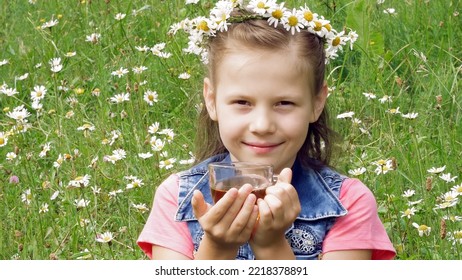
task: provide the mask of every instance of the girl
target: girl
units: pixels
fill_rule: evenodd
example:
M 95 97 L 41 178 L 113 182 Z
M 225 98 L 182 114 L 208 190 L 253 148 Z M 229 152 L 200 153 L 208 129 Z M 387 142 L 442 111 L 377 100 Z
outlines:
M 208 19 L 203 17 L 182 22 L 181 26 L 190 34 L 189 51 L 199 54 L 208 65 L 208 77 L 204 78 L 203 94 L 205 106 L 200 116 L 197 150 L 198 164 L 190 169 L 171 176 L 158 187 L 149 218 L 138 240 L 138 244 L 151 259 L 393 259 L 395 251 L 377 214 L 376 201 L 370 190 L 358 180 L 347 178 L 328 167 L 332 149 L 332 132 L 327 125 L 325 106 L 328 91 L 324 77 L 326 58 L 335 58 L 337 50 L 347 41 L 354 42 L 355 36 L 346 37 L 332 29 L 328 21 L 310 11 L 306 6 L 300 10 L 289 11 L 274 1 L 251 1 L 246 10 L 238 1 L 219 1 Z M 247 185 L 227 192 L 225 196 L 213 206 L 208 184 L 207 163 L 218 162 L 244 161 L 271 164 L 279 175 L 277 184 L 267 189 L 265 198 L 257 200 Z M 206 42 L 206 50 L 200 45 Z

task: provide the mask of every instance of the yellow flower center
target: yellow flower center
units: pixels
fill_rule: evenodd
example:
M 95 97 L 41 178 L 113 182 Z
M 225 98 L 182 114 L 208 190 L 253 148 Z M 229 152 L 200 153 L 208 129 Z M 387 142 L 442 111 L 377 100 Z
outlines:
M 334 47 L 339 45 L 341 41 L 340 39 L 341 38 L 337 36 L 337 37 L 333 39 L 332 43 L 332 47 L 333 45 Z
M 304 19 L 308 21 L 308 22 L 312 21 L 314 17 L 312 12 L 310 11 L 305 11 L 304 14 Z
M 39 97 L 41 97 L 43 95 L 41 91 L 37 91 L 39 92 L 36 92 L 36 96 Z
M 203 20 L 204 21 L 199 22 L 197 26 L 197 30 L 198 29 L 206 32 L 210 30 L 210 27 L 209 29 L 207 21 Z
M 155 100 L 154 99 L 154 96 L 152 95 L 148 95 L 148 99 L 151 101 Z
M 379 165 L 385 165 L 386 163 L 386 161 L 382 159 L 380 160 L 378 160 L 377 163 Z
M 272 17 L 277 19 L 281 19 L 283 15 L 283 14 L 282 10 L 278 9 L 272 12 Z
M 297 26 L 298 22 L 298 18 L 295 16 L 290 16 L 288 19 L 288 24 L 292 27 Z
M 6 142 L 4 137 L 0 137 L 0 145 L 6 144 L 4 143 Z
M 321 31 L 323 26 L 321 22 L 317 21 L 315 21 L 315 25 L 314 30 L 317 31 Z
M 420 225 L 418 229 L 419 231 L 423 231 L 424 232 L 428 231 L 428 226 L 424 225 Z
M 257 4 L 257 8 L 262 9 L 266 8 L 265 7 L 265 3 L 264 2 L 260 2 Z
M 77 177 L 74 179 L 76 181 L 80 181 L 84 179 L 82 178 L 84 177 L 81 176 Z
M 462 231 L 458 231 L 454 232 L 454 238 L 457 239 L 462 239 Z
M 324 25 L 324 27 L 330 32 L 332 30 L 332 26 L 329 24 Z

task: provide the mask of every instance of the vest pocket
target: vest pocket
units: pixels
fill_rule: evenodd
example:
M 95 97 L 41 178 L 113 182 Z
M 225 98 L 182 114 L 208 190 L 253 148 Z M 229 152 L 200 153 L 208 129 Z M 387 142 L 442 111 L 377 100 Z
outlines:
M 293 226 L 286 234 L 286 237 L 297 259 L 317 259 L 319 254 L 322 252 L 322 239 L 316 231 L 315 229 L 305 223 L 296 221 Z

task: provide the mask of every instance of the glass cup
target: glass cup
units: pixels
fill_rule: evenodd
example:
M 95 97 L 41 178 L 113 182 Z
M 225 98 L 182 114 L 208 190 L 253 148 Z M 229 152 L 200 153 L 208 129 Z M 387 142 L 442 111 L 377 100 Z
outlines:
M 225 193 L 232 188 L 240 188 L 245 184 L 251 184 L 253 188 L 252 194 L 253 192 L 257 198 L 264 198 L 266 192 L 266 188 L 274 184 L 277 178 L 273 173 L 273 165 L 244 162 L 233 162 L 231 163 L 211 163 L 208 165 L 209 175 L 209 181 L 212 198 L 215 203 L 224 196 Z

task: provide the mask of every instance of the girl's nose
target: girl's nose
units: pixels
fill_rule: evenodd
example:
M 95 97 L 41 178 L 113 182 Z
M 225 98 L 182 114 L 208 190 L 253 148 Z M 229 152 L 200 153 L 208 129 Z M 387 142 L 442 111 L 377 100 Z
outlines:
M 267 110 L 261 109 L 259 110 L 255 110 L 255 113 L 248 117 L 250 117 L 251 118 L 249 128 L 250 132 L 258 134 L 263 134 L 274 133 L 276 129 L 276 125 L 273 119 L 273 118 L 272 114 Z

